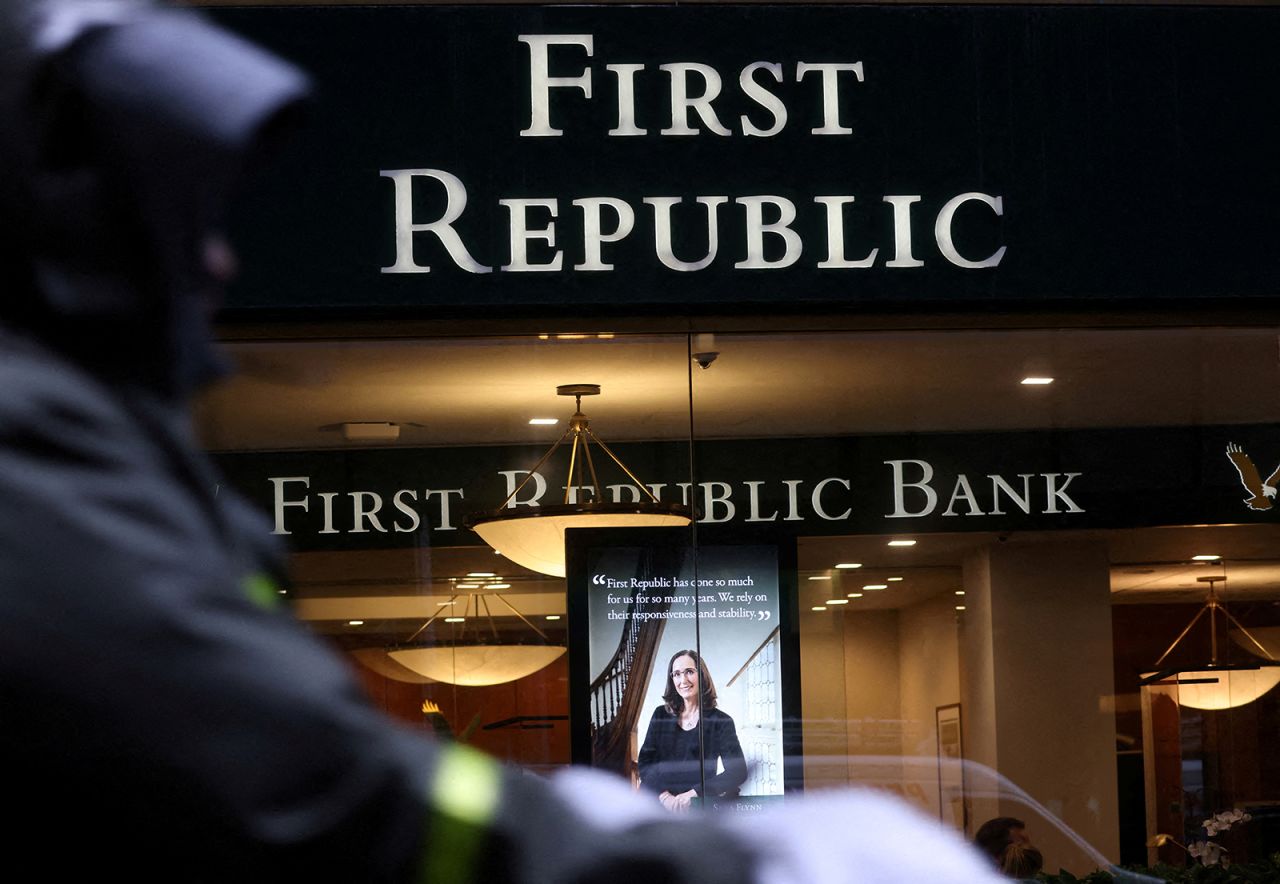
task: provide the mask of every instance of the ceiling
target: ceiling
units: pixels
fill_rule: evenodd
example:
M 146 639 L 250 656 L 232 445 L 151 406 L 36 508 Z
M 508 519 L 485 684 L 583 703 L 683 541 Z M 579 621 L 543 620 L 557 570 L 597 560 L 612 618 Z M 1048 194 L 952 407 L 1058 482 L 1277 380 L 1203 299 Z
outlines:
M 1280 370 L 1277 331 L 1269 328 L 1179 328 L 1175 329 L 1090 329 L 683 335 L 556 336 L 231 342 L 226 345 L 240 372 L 197 404 L 198 426 L 207 446 L 215 450 L 279 450 L 351 446 L 340 429 L 344 422 L 393 422 L 400 427 L 398 447 L 549 443 L 561 434 L 574 404 L 554 392 L 561 383 L 600 383 L 603 394 L 582 402 L 595 430 L 608 442 L 824 435 L 1271 423 L 1280 420 Z M 564 583 L 525 572 L 481 547 L 373 553 L 307 553 L 296 556 L 298 613 L 326 631 L 344 633 L 351 618 L 384 624 L 390 635 L 417 628 L 450 597 L 449 580 L 478 569 L 500 571 L 523 614 L 542 617 L 564 613 Z M 1239 598 L 1280 599 L 1280 522 L 1277 526 L 1205 526 L 1070 533 L 1106 542 L 1112 564 L 1112 591 L 1116 603 L 1191 601 L 1204 597 L 1196 577 L 1226 571 L 1230 593 Z M 888 549 L 880 536 L 803 538 L 798 545 L 802 604 L 819 604 L 837 580 L 847 594 L 875 577 L 902 576 L 886 590 L 867 591 L 846 610 L 897 607 L 958 590 L 964 556 L 1001 538 L 981 533 L 927 535 L 911 550 Z M 843 561 L 862 562 L 862 570 L 838 574 L 834 582 L 808 581 Z M 718 354 L 705 370 L 689 359 L 691 349 Z M 1018 383 L 1027 374 L 1054 377 L 1049 386 L 1029 387 Z M 1018 535 L 1005 541 L 1029 544 L 1065 535 Z M 1192 554 L 1222 555 L 1218 564 L 1192 564 Z M 529 426 L 531 417 L 559 417 L 560 426 Z
M 386 421 L 401 424 L 400 446 L 483 445 L 548 441 L 560 435 L 573 403 L 555 395 L 558 384 L 600 383 L 603 393 L 583 404 L 606 441 L 689 438 L 720 438 L 1266 423 L 1280 419 L 1276 329 L 1196 329 L 951 331 L 713 335 L 701 345 L 719 354 L 705 371 L 689 360 L 690 341 L 684 336 L 522 337 L 265 342 L 237 342 L 226 345 L 241 373 L 200 402 L 199 417 L 206 444 L 213 449 L 308 449 L 346 445 L 339 427 L 345 422 Z M 1023 387 L 1018 381 L 1030 374 L 1055 377 L 1049 387 Z M 529 427 L 531 417 L 559 417 L 562 427 Z

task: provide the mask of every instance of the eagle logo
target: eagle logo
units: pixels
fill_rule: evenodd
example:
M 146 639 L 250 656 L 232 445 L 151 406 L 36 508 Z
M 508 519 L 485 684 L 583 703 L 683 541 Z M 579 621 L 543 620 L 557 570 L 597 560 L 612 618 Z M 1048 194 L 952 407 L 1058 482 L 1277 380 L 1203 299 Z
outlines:
M 1264 483 L 1257 469 L 1250 457 L 1238 444 L 1228 443 L 1226 453 L 1239 474 L 1243 486 L 1250 496 L 1243 501 L 1251 509 L 1261 511 L 1270 510 L 1277 493 L 1277 485 L 1280 481 L 1280 465 Z

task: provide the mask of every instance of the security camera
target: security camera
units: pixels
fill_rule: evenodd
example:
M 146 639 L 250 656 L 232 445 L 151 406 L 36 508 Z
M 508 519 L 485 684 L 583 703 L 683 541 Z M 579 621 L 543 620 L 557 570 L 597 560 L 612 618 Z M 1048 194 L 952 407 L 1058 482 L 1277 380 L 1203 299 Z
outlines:
M 715 361 L 720 352 L 716 347 L 715 335 L 710 333 L 701 333 L 693 336 L 692 345 L 692 358 L 701 368 L 706 369 Z

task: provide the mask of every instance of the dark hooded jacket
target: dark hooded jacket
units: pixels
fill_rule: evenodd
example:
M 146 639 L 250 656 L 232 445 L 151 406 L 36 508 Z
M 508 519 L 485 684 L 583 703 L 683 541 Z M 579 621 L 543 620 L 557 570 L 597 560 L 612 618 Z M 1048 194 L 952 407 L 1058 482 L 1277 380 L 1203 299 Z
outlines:
M 122 875 L 134 881 L 505 881 L 745 880 L 746 853 L 709 828 L 671 824 L 594 839 L 587 823 L 539 782 L 400 729 L 370 708 L 345 664 L 280 608 L 283 552 L 272 545 L 269 525 L 230 493 L 190 433 L 186 399 L 218 370 L 207 327 L 216 289 L 200 251 L 234 185 L 302 102 L 307 86 L 300 72 L 189 13 L 136 3 L 7 1 L 0 5 L 0 526 L 0 754 L 8 760 L 6 844 L 40 877 L 79 878 Z

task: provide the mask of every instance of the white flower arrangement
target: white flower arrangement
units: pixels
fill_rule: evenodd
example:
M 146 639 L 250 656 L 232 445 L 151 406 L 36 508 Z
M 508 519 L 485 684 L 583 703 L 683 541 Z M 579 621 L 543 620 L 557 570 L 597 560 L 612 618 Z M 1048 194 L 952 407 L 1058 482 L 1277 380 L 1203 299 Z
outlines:
M 1238 809 L 1220 812 L 1202 822 L 1202 826 L 1210 838 L 1228 830 L 1235 824 L 1247 822 L 1252 819 L 1251 815 Z M 1222 863 L 1229 851 L 1214 841 L 1202 840 L 1188 844 L 1187 851 L 1190 855 L 1199 859 L 1203 866 L 1213 866 Z
M 1191 856 L 1199 860 L 1203 866 L 1229 865 L 1227 849 L 1211 840 L 1198 840 L 1184 846 L 1167 834 L 1158 834 L 1147 841 L 1147 847 L 1160 847 L 1166 844 L 1173 844 L 1183 849 Z M 1252 819 L 1251 815 L 1238 809 L 1220 812 L 1202 822 L 1202 826 L 1210 838 L 1228 830 L 1238 823 L 1248 822 Z
M 1209 819 L 1203 821 L 1202 825 L 1210 837 L 1216 835 L 1220 832 L 1229 830 L 1234 824 L 1248 821 L 1252 819 L 1251 815 L 1238 809 L 1234 809 L 1227 811 L 1219 812 Z

